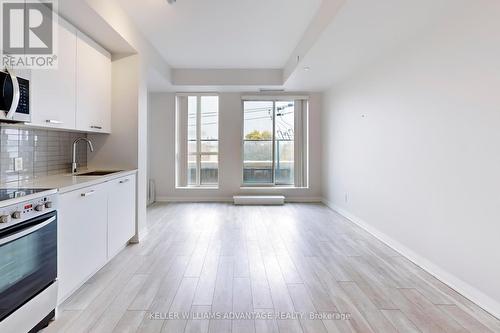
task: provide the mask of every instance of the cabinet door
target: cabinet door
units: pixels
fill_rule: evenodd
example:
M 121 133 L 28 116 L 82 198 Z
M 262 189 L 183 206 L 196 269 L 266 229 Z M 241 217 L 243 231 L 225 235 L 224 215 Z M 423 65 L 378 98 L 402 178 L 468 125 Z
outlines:
M 108 259 L 117 254 L 135 234 L 136 208 L 136 179 L 134 174 L 133 175 L 110 181 L 108 187 Z
M 31 77 L 31 96 L 32 124 L 37 126 L 70 129 L 75 129 L 76 99 L 76 29 L 71 26 L 61 19 L 57 30 L 58 36 L 58 69 L 38 69 L 32 70 Z
M 70 192 L 61 194 L 59 200 L 58 231 L 58 270 L 59 288 L 58 297 L 60 303 L 79 287 L 93 274 L 107 262 L 107 187 L 102 184 Z
M 76 101 L 76 126 L 78 130 L 90 132 L 96 132 L 109 133 L 111 130 L 111 61 L 108 55 L 97 45 L 85 35 L 78 33 L 77 44 L 77 63 L 76 70 L 77 86 Z

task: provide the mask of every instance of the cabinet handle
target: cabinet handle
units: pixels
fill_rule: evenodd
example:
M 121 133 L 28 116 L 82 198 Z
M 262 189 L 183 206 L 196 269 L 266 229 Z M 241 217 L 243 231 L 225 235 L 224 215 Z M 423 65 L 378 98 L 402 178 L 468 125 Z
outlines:
M 102 126 L 91 125 L 90 128 L 95 129 L 102 129 Z
M 129 181 L 128 177 L 127 179 L 121 180 L 118 182 L 121 184 L 129 182 Z
M 55 124 L 63 124 L 63 122 L 56 120 L 49 119 L 45 121 L 48 123 Z
M 95 192 L 96 191 L 92 190 L 91 191 L 83 193 L 81 193 L 81 195 L 82 197 L 86 197 L 94 194 Z

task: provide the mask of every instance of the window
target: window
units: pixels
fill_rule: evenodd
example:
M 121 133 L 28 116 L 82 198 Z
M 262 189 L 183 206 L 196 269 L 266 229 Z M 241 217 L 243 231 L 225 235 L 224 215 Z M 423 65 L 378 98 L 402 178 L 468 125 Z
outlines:
M 176 102 L 177 154 L 176 182 L 178 187 L 215 186 L 218 184 L 218 140 L 219 136 L 218 121 L 219 111 L 218 100 L 218 96 L 210 95 L 179 95 Z
M 307 168 L 305 155 L 306 149 L 306 109 L 307 101 L 299 100 L 268 100 L 264 101 L 254 100 L 243 100 L 244 113 L 243 136 L 243 185 L 275 185 L 305 187 L 307 180 L 305 176 Z

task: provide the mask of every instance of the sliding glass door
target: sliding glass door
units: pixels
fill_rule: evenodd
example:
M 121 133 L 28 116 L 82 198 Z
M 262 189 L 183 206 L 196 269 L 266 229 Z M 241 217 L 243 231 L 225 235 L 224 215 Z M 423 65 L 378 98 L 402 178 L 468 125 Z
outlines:
M 294 101 L 244 101 L 243 162 L 243 183 L 247 185 L 294 185 Z

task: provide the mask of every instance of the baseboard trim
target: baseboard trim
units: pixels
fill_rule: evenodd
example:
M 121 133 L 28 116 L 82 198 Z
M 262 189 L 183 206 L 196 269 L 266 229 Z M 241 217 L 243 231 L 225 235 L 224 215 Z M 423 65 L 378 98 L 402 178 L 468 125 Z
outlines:
M 215 202 L 226 202 L 233 203 L 233 197 L 176 197 L 172 197 L 160 196 L 156 198 L 156 202 L 181 202 L 192 203 Z M 322 201 L 321 197 L 285 197 L 285 202 L 294 203 L 321 203 Z
M 155 202 L 180 202 L 193 203 L 214 202 L 232 202 L 232 197 L 157 197 Z
M 131 244 L 135 244 L 139 243 L 145 238 L 146 238 L 149 232 L 149 230 L 147 226 L 145 226 L 129 240 L 130 245 Z
M 320 197 L 286 197 L 285 195 L 285 202 L 296 203 L 322 203 L 322 198 Z
M 338 213 L 366 231 L 420 267 L 438 279 L 494 316 L 500 319 L 500 303 L 496 301 L 481 291 L 474 287 L 425 258 L 416 253 L 412 250 L 372 226 L 360 218 L 352 214 L 343 208 L 323 198 L 322 202 L 328 207 Z

